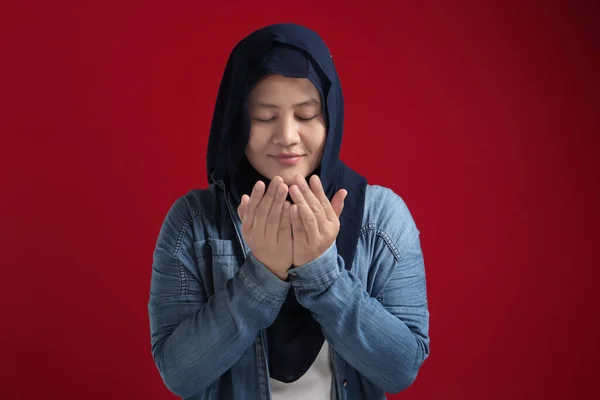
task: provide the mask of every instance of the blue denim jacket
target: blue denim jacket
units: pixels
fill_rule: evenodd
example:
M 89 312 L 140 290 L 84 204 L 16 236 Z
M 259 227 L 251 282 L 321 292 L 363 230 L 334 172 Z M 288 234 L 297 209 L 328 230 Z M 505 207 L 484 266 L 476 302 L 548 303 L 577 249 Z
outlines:
M 429 321 L 424 264 L 418 230 L 404 201 L 390 189 L 374 185 L 367 186 L 363 224 L 351 271 L 345 269 L 343 260 L 337 253 L 335 243 L 318 259 L 290 271 L 290 282 L 281 281 L 254 257 L 241 236 L 241 222 L 222 181 L 201 190 L 193 190 L 178 199 L 171 207 L 160 230 L 154 254 L 149 304 L 152 355 L 165 385 L 175 394 L 186 399 L 271 399 L 265 330 L 275 319 L 289 290 L 294 290 L 300 303 L 312 311 L 332 349 L 333 369 L 332 398 L 342 400 L 385 399 L 385 392 L 396 393 L 406 388 L 414 381 L 421 366 L 429 354 Z

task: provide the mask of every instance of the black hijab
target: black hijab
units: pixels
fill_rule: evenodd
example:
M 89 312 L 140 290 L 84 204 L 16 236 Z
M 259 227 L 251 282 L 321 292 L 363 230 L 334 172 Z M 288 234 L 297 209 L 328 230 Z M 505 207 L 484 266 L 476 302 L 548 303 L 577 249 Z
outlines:
M 341 85 L 329 50 L 318 34 L 307 28 L 294 24 L 275 24 L 260 29 L 252 33 L 237 44 L 229 57 L 219 89 L 212 122 L 207 154 L 207 171 L 209 183 L 217 179 L 225 181 L 236 207 L 244 193 L 249 194 L 252 187 L 257 180 L 263 180 L 267 186 L 270 182 L 252 167 L 244 155 L 249 136 L 250 122 L 247 101 L 251 90 L 262 77 L 272 74 L 309 79 L 320 93 L 327 127 L 326 143 L 320 165 L 312 174 L 318 174 L 329 199 L 340 189 L 346 189 L 348 193 L 340 220 L 341 228 L 336 241 L 337 253 L 342 257 L 346 269 L 351 269 L 363 217 L 366 180 L 344 164 L 339 158 L 342 139 L 344 110 Z M 314 362 L 324 342 L 324 337 L 320 326 L 309 310 L 299 304 L 294 291 L 290 290 L 287 298 L 277 318 L 267 330 L 269 369 L 271 378 L 288 383 L 298 380 Z

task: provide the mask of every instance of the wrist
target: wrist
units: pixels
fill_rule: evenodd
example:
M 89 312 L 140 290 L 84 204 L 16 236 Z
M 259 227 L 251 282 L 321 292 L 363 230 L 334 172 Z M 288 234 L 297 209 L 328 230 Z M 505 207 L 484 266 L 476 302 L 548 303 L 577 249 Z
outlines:
M 274 273 L 279 279 L 283 281 L 287 281 L 288 277 L 288 273 L 287 271 L 284 273 Z
M 288 270 L 282 271 L 277 268 L 274 268 L 267 264 L 258 258 L 254 257 L 262 264 L 274 275 L 278 278 L 283 281 L 286 281 L 288 276 Z
M 250 252 L 244 265 L 240 270 L 239 274 L 250 290 L 259 298 L 273 305 L 281 305 L 286 296 L 291 284 L 282 280 L 278 277 L 264 264 L 256 258 L 252 252 Z

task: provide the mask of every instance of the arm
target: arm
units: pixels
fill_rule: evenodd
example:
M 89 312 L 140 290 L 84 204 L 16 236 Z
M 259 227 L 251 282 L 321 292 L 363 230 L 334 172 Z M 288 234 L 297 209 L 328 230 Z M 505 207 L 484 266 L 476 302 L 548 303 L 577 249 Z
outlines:
M 345 270 L 343 259 L 338 255 L 334 244 L 321 257 L 293 270 L 298 276 L 292 283 L 301 304 L 312 311 L 316 319 L 322 326 L 327 339 L 341 356 L 361 374 L 388 393 L 396 393 L 408 387 L 414 381 L 421 366 L 429 353 L 429 339 L 428 332 L 429 316 L 427 302 L 423 256 L 420 248 L 419 233 L 404 203 L 397 200 L 386 204 L 385 211 L 378 219 L 377 229 L 381 233 L 375 236 L 373 260 L 370 271 L 388 271 L 385 286 L 375 299 L 364 290 L 364 284 L 351 272 Z
M 148 303 L 151 334 L 152 354 L 157 367 L 166 386 L 174 393 L 182 397 L 188 397 L 200 393 L 228 370 L 254 341 L 258 332 L 273 323 L 285 299 L 290 284 L 279 279 L 250 254 L 238 273 L 226 283 L 225 289 L 209 297 L 198 273 L 197 256 L 194 251 L 194 241 L 189 222 L 191 216 L 181 198 L 170 210 L 160 231 L 155 250 L 151 282 L 150 299 Z M 211 268 L 211 259 L 205 259 L 206 267 Z

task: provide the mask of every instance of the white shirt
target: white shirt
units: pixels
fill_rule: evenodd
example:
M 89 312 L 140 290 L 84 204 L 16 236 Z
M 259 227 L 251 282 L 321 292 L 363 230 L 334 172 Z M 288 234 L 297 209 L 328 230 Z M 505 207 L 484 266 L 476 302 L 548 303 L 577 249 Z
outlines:
M 330 352 L 330 347 L 327 341 L 325 341 L 316 359 L 306 373 L 295 382 L 285 383 L 270 378 L 272 400 L 331 400 L 332 370 L 332 364 Z

